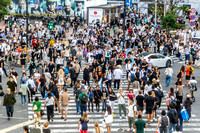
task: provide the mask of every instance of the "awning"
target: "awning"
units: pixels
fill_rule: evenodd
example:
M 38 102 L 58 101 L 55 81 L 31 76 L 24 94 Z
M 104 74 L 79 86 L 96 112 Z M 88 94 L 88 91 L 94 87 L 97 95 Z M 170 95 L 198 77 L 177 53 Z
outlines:
M 123 6 L 123 4 L 102 4 L 104 5 L 92 6 L 86 8 L 95 8 L 108 9 L 117 8 Z

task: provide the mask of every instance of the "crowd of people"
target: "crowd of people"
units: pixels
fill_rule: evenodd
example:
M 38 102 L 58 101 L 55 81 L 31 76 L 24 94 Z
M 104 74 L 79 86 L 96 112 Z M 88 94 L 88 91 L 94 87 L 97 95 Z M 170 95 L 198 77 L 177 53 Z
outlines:
M 28 42 L 28 46 L 26 43 L 26 37 L 25 24 L 16 19 L 11 27 L 6 26 L 5 29 L 0 29 L 0 51 L 1 61 L 0 78 L 2 83 L 3 74 L 10 78 L 7 82 L 7 92 L 4 97 L 3 106 L 6 106 L 8 120 L 13 117 L 14 105 L 16 102 L 16 96 L 21 95 L 21 103 L 23 107 L 28 102 L 33 102 L 32 109 L 37 116 L 40 124 L 41 117 L 44 115 L 44 110 L 47 110 L 47 118 L 48 122 L 53 121 L 55 109 L 61 114 L 61 119 L 67 120 L 68 108 L 70 106 L 69 102 L 71 98 L 67 91 L 73 89 L 76 106 L 76 111 L 77 115 L 82 114 L 78 124 L 78 129 L 82 133 L 87 133 L 89 120 L 87 116 L 89 112 L 94 112 L 94 103 L 96 106 L 96 111 L 104 115 L 103 125 L 107 128 L 108 133 L 112 132 L 112 125 L 113 119 L 127 119 L 129 124 L 128 131 L 135 129 L 135 133 L 143 133 L 147 125 L 142 118 L 146 112 L 148 121 L 146 121 L 149 125 L 156 122 L 158 114 L 162 116 L 158 119 L 158 127 L 161 133 L 172 133 L 172 131 L 183 131 L 183 120 L 181 114 L 182 107 L 186 109 L 191 118 L 191 106 L 193 102 L 191 99 L 196 88 L 197 81 L 192 76 L 194 69 L 191 65 L 195 65 L 200 68 L 200 42 L 191 41 L 184 43 L 184 36 L 187 32 L 191 33 L 191 36 L 195 36 L 195 29 L 191 30 L 181 29 L 177 31 L 175 43 L 171 34 L 154 26 L 154 19 L 152 15 L 141 14 L 139 19 L 137 14 L 136 14 L 126 20 L 126 40 L 123 44 L 123 19 L 112 19 L 111 23 L 96 21 L 89 25 L 85 23 L 83 27 L 75 18 L 72 24 L 73 33 L 67 38 L 69 25 L 64 21 L 53 30 L 49 30 L 47 25 L 43 24 L 42 22 L 29 25 Z M 178 80 L 175 86 L 170 88 L 170 92 L 168 93 L 166 103 L 169 110 L 162 110 L 161 115 L 155 111 L 162 106 L 162 98 L 164 97 L 163 88 L 160 82 L 161 74 L 157 66 L 152 65 L 151 58 L 147 60 L 135 56 L 143 52 L 160 53 L 166 56 L 173 55 L 179 56 L 182 61 L 182 54 L 185 53 L 185 58 L 186 62 L 177 75 Z M 169 87 L 173 71 L 170 64 L 164 73 L 166 76 L 166 86 Z M 189 86 L 189 92 L 185 101 L 183 102 L 184 96 L 183 92 L 184 82 L 183 78 L 185 73 L 187 82 L 185 86 Z M 17 64 L 22 66 L 22 75 L 18 75 L 14 68 Z M 94 123 L 95 133 L 99 133 L 103 132 L 98 123 Z M 42 106 L 40 99 L 34 94 L 41 93 L 41 97 L 45 100 L 44 106 Z M 114 104 L 118 104 L 119 116 L 115 115 L 116 110 Z M 123 86 L 127 83 L 127 88 L 123 90 Z M 79 76 L 81 71 L 84 76 Z M 136 15 L 139 22 L 137 25 Z M 29 66 L 27 71 L 26 69 L 27 64 Z M 7 71 L 4 66 L 8 66 Z

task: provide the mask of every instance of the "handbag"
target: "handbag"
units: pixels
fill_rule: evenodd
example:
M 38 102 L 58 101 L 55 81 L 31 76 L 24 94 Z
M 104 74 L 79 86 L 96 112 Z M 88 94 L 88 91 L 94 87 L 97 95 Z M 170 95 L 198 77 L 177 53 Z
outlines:
M 18 94 L 21 95 L 22 93 L 22 88 L 20 88 Z
M 0 96 L 4 96 L 4 93 L 2 89 L 0 92 Z
M 45 114 L 43 110 L 40 111 L 41 116 L 44 116 Z
M 113 118 L 112 115 L 113 114 L 109 115 L 105 118 L 105 123 L 107 124 L 111 124 L 113 122 Z
M 181 111 L 181 115 L 183 120 L 188 120 L 189 119 L 189 115 L 186 109 L 182 109 Z
M 102 122 L 102 127 L 105 128 L 106 128 L 105 118 Z
M 33 107 L 34 112 L 36 109 L 37 111 L 37 107 L 36 103 Z

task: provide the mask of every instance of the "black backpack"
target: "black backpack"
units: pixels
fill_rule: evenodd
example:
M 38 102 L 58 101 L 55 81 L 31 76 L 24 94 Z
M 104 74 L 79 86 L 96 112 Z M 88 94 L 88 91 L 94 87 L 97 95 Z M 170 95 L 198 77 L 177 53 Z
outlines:
M 171 118 L 170 119 L 172 120 L 169 120 L 173 123 L 171 124 L 177 124 L 178 122 L 178 114 L 176 110 L 172 109 L 171 112 Z
M 164 97 L 164 96 L 163 92 L 159 89 L 158 90 L 159 97 Z
M 88 128 L 87 121 L 83 120 L 81 124 L 82 124 L 82 130 L 87 130 Z
M 87 102 L 87 98 L 86 94 L 82 94 L 81 103 L 82 104 L 86 104 Z
M 162 128 L 166 128 L 168 125 L 168 118 L 166 116 L 162 116 L 161 119 L 161 126 Z
M 79 91 L 77 88 L 76 93 L 76 99 L 78 99 L 78 97 L 81 93 L 81 92 L 80 88 Z

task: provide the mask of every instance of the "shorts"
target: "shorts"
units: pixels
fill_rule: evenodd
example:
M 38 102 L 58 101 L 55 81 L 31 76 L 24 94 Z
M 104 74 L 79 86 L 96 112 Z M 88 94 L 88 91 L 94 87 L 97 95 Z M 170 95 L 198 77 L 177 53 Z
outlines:
M 147 108 L 146 110 L 146 114 L 152 114 L 152 112 L 153 108 Z
M 143 111 L 143 107 L 142 107 L 138 105 L 137 106 L 137 111 Z
M 192 76 L 187 76 L 186 74 L 186 80 L 190 80 L 190 77 Z
M 68 111 L 68 106 L 61 106 L 61 110 L 63 110 Z

